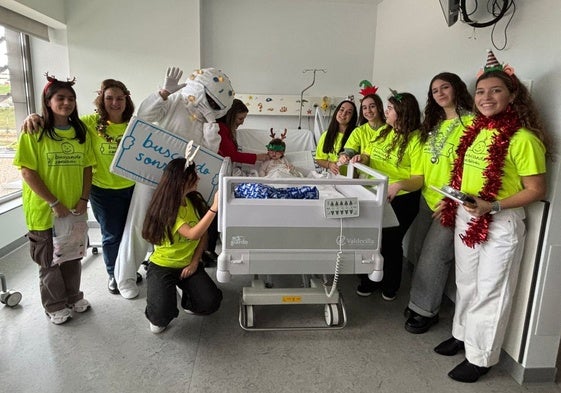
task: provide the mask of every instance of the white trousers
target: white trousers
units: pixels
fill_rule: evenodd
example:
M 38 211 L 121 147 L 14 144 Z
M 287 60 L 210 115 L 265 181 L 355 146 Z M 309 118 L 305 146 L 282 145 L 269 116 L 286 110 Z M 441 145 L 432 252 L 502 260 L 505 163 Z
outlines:
M 129 299 L 138 296 L 139 291 L 136 282 L 136 274 L 140 266 L 144 260 L 148 252 L 152 251 L 153 246 L 142 238 L 142 229 L 146 213 L 155 189 L 140 183 L 136 183 L 129 209 L 122 239 L 119 248 L 118 254 L 115 265 L 114 275 L 120 292 L 122 296 Z
M 456 339 L 464 341 L 467 361 L 478 366 L 489 367 L 498 363 L 501 349 L 509 319 L 512 302 L 516 287 L 526 232 L 524 222 L 525 214 L 523 208 L 504 210 L 495 214 L 489 229 L 488 239 L 485 243 L 477 245 L 472 249 L 466 246 L 458 236 L 465 232 L 471 216 L 459 205 L 457 212 L 454 242 L 456 263 L 455 270 L 457 290 L 452 334 Z

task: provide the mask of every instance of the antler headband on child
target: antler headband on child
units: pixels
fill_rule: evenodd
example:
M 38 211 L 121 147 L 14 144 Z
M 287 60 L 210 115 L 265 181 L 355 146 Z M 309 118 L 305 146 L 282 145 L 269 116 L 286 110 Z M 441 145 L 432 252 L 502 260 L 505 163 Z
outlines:
M 276 138 L 272 127 L 270 130 L 270 135 L 272 139 L 265 147 L 269 150 L 272 151 L 285 151 L 286 147 L 283 141 L 286 137 L 287 133 L 287 129 L 285 129 L 283 133 L 280 136 L 280 138 Z

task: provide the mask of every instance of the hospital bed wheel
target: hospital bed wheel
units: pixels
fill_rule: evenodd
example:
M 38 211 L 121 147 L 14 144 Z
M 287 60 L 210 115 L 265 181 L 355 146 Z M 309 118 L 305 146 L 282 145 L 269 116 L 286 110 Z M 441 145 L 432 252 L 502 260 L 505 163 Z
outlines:
M 334 326 L 339 324 L 340 317 L 339 314 L 339 310 L 337 306 L 337 304 L 326 304 L 324 308 L 325 320 L 327 325 L 330 326 Z
M 251 305 L 246 305 L 245 308 L 246 323 L 247 327 L 251 328 L 254 327 L 254 313 L 253 306 Z
M 3 292 L 1 294 L 0 301 L 9 307 L 14 307 L 18 305 L 22 298 L 22 294 L 21 293 L 16 291 L 10 290 L 11 291 Z
M 98 253 L 98 249 L 97 247 L 93 247 L 92 249 L 92 253 L 93 255 L 97 255 Z

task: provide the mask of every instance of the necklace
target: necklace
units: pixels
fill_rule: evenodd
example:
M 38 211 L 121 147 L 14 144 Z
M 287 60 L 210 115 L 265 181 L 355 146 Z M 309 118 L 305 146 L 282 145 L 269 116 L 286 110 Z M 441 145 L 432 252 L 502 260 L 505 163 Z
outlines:
M 108 135 L 106 130 L 109 124 L 111 124 L 108 120 L 104 123 L 102 123 L 101 118 L 99 118 L 97 124 L 96 129 L 98 133 L 98 137 L 99 136 L 104 139 L 109 143 L 117 143 L 117 144 L 121 141 L 122 137 L 122 136 L 115 138 L 112 137 Z
M 451 122 L 443 133 L 439 133 L 440 127 L 441 124 L 437 125 L 429 134 L 429 139 L 431 158 L 431 163 L 435 165 L 438 161 L 438 158 L 446 142 L 453 131 L 459 125 L 460 121 L 460 117 L 457 117 Z

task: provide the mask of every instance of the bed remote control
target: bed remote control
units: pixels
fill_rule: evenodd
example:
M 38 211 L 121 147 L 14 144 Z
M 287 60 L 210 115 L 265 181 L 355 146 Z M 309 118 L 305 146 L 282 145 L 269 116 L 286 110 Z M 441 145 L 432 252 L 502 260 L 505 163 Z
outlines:
M 359 207 L 358 198 L 354 197 L 350 197 L 348 198 L 332 198 L 324 200 L 324 214 L 326 218 L 342 218 L 359 217 Z

